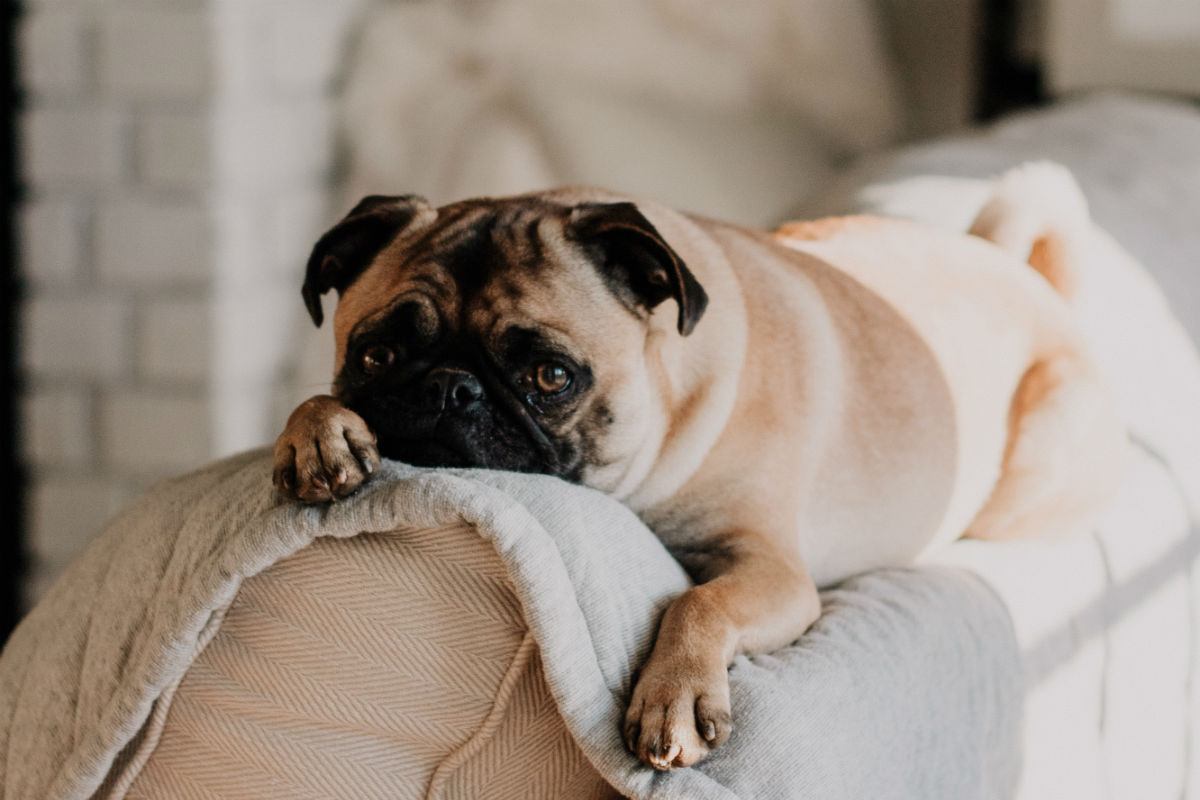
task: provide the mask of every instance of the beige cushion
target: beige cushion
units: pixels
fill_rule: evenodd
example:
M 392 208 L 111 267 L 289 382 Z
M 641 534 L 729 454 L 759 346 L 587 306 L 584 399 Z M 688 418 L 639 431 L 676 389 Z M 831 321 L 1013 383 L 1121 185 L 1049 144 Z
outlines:
M 617 796 L 589 764 L 566 730 L 545 685 L 539 653 L 493 546 L 466 525 L 320 540 L 244 582 L 213 639 L 194 662 L 172 697 L 156 709 L 155 722 L 126 770 L 127 798 L 437 798 L 593 798 Z

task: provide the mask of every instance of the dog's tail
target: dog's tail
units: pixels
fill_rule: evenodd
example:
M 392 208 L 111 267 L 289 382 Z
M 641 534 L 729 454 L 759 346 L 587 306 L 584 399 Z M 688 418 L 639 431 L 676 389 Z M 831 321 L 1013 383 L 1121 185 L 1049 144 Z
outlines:
M 1009 170 L 998 178 L 990 197 L 971 225 L 969 233 L 990 241 L 1031 265 L 1065 298 L 1072 299 L 1079 285 L 1081 263 L 1091 224 L 1086 201 L 1078 184 L 1066 167 L 1050 162 L 1032 162 Z

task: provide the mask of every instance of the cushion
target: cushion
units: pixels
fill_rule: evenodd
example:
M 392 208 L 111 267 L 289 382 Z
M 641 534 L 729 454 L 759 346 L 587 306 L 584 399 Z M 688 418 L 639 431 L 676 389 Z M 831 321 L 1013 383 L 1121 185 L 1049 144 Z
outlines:
M 543 476 L 481 471 L 419 470 L 388 461 L 373 480 L 349 500 L 318 508 L 280 502 L 270 484 L 270 453 L 259 451 L 228 459 L 154 489 L 115 520 L 69 569 L 13 635 L 0 658 L 0 767 L 11 796 L 89 797 L 102 786 L 109 796 L 338 797 L 513 797 L 592 797 L 614 790 L 634 798 L 864 797 L 1004 797 L 1015 771 L 1021 681 L 1011 627 L 999 598 L 970 573 L 952 568 L 897 569 L 863 576 L 827 593 L 825 616 L 794 648 L 737 660 L 730 673 L 737 732 L 700 767 L 663 774 L 646 768 L 624 749 L 619 730 L 634 670 L 647 654 L 660 613 L 687 585 L 685 574 L 632 512 L 604 495 Z
M 159 700 L 150 726 L 155 742 L 141 745 L 138 760 L 109 774 L 129 787 L 127 798 L 187 797 L 198 786 L 219 797 L 480 797 L 593 798 L 616 796 L 568 733 L 547 689 L 539 649 L 522 616 L 520 604 L 492 546 L 466 523 L 340 538 L 322 538 L 243 582 L 212 640 L 191 664 L 169 702 Z

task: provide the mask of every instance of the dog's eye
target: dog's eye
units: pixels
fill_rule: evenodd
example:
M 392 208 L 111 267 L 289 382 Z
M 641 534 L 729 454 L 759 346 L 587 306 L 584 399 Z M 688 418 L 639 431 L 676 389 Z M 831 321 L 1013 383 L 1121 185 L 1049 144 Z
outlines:
M 361 357 L 362 367 L 367 374 L 379 374 L 393 365 L 396 359 L 396 355 L 392 348 L 384 345 L 373 345 L 364 350 Z
M 534 383 L 539 391 L 544 394 L 558 394 L 570 386 L 572 377 L 569 371 L 561 365 L 556 363 L 543 363 L 535 368 L 532 375 Z

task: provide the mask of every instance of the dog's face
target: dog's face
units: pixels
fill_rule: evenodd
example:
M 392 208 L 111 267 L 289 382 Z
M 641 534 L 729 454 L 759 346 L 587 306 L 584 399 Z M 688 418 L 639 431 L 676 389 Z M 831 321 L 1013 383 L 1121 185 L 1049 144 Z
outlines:
M 582 481 L 590 468 L 611 467 L 637 450 L 664 410 L 652 376 L 651 311 L 670 298 L 678 304 L 675 335 L 689 334 L 704 312 L 707 297 L 685 264 L 632 203 L 563 205 L 533 196 L 495 201 L 467 201 L 435 210 L 418 197 L 368 197 L 318 242 L 311 257 L 303 293 L 314 322 L 321 324 L 320 295 L 331 288 L 341 293 L 334 323 L 337 352 L 334 394 L 375 431 L 381 455 L 419 465 L 488 467 L 550 474 Z

